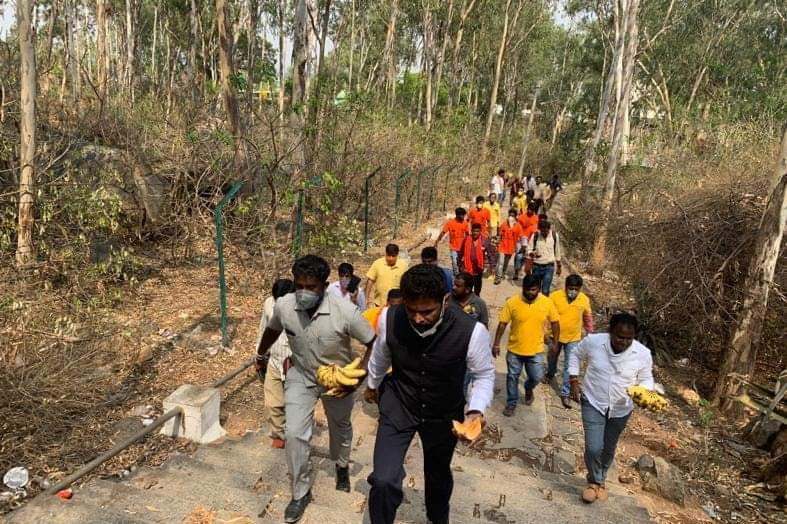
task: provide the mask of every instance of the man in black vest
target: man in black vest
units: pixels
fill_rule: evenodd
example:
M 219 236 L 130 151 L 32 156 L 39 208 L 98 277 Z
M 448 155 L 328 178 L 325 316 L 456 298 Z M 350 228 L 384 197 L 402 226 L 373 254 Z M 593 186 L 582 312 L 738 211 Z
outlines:
M 453 487 L 453 481 L 450 466 L 457 439 L 452 430 L 452 421 L 482 417 L 493 396 L 495 369 L 491 354 L 489 333 L 484 326 L 455 306 L 447 305 L 444 274 L 437 266 L 421 264 L 410 269 L 403 275 L 400 286 L 404 302 L 383 311 L 378 322 L 378 335 L 370 357 L 368 388 L 364 394 L 366 401 L 379 403 L 380 417 L 374 453 L 373 471 L 367 479 L 370 484 L 369 507 L 371 524 L 394 524 L 397 509 L 403 499 L 402 482 L 405 476 L 403 464 L 407 450 L 415 434 L 420 437 L 424 454 L 426 513 L 432 524 L 447 524 L 449 520 L 449 503 Z M 473 380 L 472 395 L 467 403 L 463 391 L 464 376 L 469 371 Z M 385 375 L 390 366 L 392 374 Z

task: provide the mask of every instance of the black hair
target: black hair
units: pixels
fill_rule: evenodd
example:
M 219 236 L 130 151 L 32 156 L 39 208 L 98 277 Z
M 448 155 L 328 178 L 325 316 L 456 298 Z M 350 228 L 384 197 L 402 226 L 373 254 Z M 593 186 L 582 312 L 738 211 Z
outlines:
M 455 210 L 455 215 L 459 216 L 463 216 L 467 214 L 467 211 L 462 207 L 457 207 Z
M 472 285 L 473 281 L 473 276 L 468 272 L 464 271 L 459 273 L 455 276 L 454 281 L 460 280 L 464 282 L 466 287 Z
M 426 264 L 418 264 L 407 270 L 401 278 L 400 289 L 405 300 L 416 300 L 426 298 L 434 299 L 436 301 L 442 301 L 446 293 L 446 284 L 444 272 L 437 266 Z
M 538 208 L 539 207 L 537 203 L 533 202 L 530 202 L 527 207 L 529 208 L 527 209 L 533 212 L 533 213 L 537 212 Z
M 522 289 L 528 289 L 534 287 L 541 287 L 542 278 L 531 274 L 527 275 L 523 278 L 522 285 Z
M 354 272 L 354 267 L 349 263 L 345 262 L 340 264 L 339 265 L 337 269 L 340 276 L 345 275 L 352 275 Z
M 477 229 L 481 230 L 482 228 L 481 224 L 479 223 L 475 223 L 471 225 L 471 230 L 476 229 Z
M 317 278 L 321 282 L 323 283 L 327 282 L 330 272 L 330 267 L 327 261 L 321 257 L 309 254 L 297 259 L 292 266 L 292 273 L 295 278 L 302 276 L 309 277 L 309 276 Z
M 438 257 L 437 249 L 433 246 L 427 246 L 422 249 L 421 254 L 421 259 L 432 259 L 436 260 Z
M 281 297 L 294 291 L 295 289 L 294 282 L 290 279 L 279 279 L 274 282 L 272 289 L 272 294 L 274 299 L 277 299 Z
M 388 256 L 397 256 L 399 253 L 399 246 L 395 244 L 391 243 L 387 245 L 386 244 L 385 253 Z
M 635 334 L 639 332 L 639 322 L 636 316 L 632 314 L 625 312 L 619 312 L 612 315 L 609 322 L 609 330 L 611 331 L 619 325 L 633 327 Z
M 577 274 L 571 274 L 566 277 L 565 284 L 566 287 L 570 286 L 581 287 L 583 286 L 583 280 L 581 276 Z
M 387 301 L 395 300 L 403 298 L 403 294 L 400 288 L 394 288 L 390 290 L 389 291 L 387 295 Z
M 515 216 L 518 215 L 518 211 L 516 208 L 512 207 L 511 207 L 508 212 L 509 215 L 513 215 L 512 214 Z
M 483 202 L 485 201 L 485 197 L 482 195 L 480 195 L 475 198 L 476 203 Z
M 544 228 L 548 228 L 547 229 L 551 227 L 551 225 L 550 221 L 545 218 L 541 218 L 542 215 L 539 215 L 539 219 L 538 228 L 540 230 Z
M 505 169 L 501 168 L 499 169 L 498 169 L 497 173 L 499 174 L 503 174 L 505 173 Z

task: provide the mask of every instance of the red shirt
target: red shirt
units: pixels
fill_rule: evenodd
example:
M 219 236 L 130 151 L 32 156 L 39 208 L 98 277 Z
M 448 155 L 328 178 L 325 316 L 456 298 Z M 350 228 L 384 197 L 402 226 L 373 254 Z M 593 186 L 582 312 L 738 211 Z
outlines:
M 516 248 L 516 244 L 523 235 L 523 231 L 521 226 L 518 222 L 514 222 L 513 226 L 509 226 L 508 221 L 505 222 L 500 225 L 500 239 L 497 247 L 499 254 L 514 255 Z
M 481 235 L 486 236 L 487 234 L 489 223 L 491 219 L 491 215 L 488 208 L 476 209 L 478 208 L 474 208 L 469 211 L 468 215 L 469 219 L 471 225 L 476 224 L 481 224 Z
M 442 231 L 448 235 L 449 239 L 449 246 L 452 251 L 459 251 L 462 245 L 462 241 L 466 235 L 470 233 L 469 221 L 464 220 L 460 222 L 455 219 L 451 219 L 444 224 Z

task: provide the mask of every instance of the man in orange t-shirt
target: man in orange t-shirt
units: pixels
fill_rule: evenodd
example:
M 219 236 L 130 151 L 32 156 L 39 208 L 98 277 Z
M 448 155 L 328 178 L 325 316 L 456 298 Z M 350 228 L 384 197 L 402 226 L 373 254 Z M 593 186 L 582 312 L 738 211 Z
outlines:
M 471 226 L 478 223 L 481 227 L 481 235 L 488 238 L 488 233 L 491 216 L 490 210 L 484 206 L 485 198 L 479 195 L 476 199 L 476 208 L 470 210 L 468 218 Z
M 537 208 L 535 203 L 529 203 L 526 212 L 518 216 L 518 221 L 522 228 L 522 233 L 525 238 L 528 239 L 538 230 L 539 217 L 536 212 Z
M 458 253 L 462 246 L 463 239 L 470 233 L 470 227 L 469 222 L 465 220 L 467 212 L 464 208 L 459 207 L 455 209 L 455 218 L 447 221 L 444 225 L 441 232 L 435 242 L 434 246 L 437 247 L 442 238 L 447 234 L 449 238 L 450 254 L 452 264 L 452 268 L 454 275 L 458 274 L 459 270 L 457 262 Z
M 494 284 L 499 284 L 504 276 L 512 257 L 516 254 L 523 232 L 521 225 L 517 220 L 517 214 L 516 210 L 512 208 L 509 212 L 507 220 L 500 225 L 500 239 L 497 247 L 498 255 L 498 261 Z

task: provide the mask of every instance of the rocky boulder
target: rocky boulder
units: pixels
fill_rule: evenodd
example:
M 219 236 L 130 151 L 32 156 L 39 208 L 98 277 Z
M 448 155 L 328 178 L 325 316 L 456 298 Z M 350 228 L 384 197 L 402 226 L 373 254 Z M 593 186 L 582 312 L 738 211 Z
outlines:
M 681 506 L 685 504 L 686 489 L 679 469 L 660 457 L 652 457 L 648 455 L 644 455 L 639 458 L 636 466 L 641 478 L 641 482 L 643 489 L 652 493 L 656 494 Z

